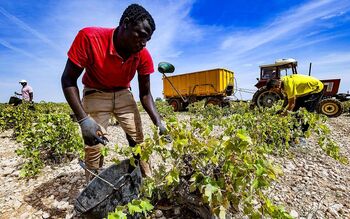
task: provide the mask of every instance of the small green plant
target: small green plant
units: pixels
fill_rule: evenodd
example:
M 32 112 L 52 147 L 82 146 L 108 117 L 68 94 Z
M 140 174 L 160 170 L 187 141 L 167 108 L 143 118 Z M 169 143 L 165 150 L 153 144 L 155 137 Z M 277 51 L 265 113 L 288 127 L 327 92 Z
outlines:
M 237 211 L 242 212 L 252 218 L 270 217 L 275 218 L 292 218 L 282 207 L 275 205 L 273 201 L 267 196 L 266 192 L 282 173 L 281 168 L 270 159 L 271 155 L 288 157 L 288 150 L 292 141 L 302 136 L 308 137 L 311 133 L 317 133 L 320 146 L 327 154 L 340 161 L 346 163 L 347 159 L 339 154 L 339 147 L 330 140 L 329 133 L 324 124 L 325 117 L 321 115 L 310 113 L 304 110 L 284 116 L 275 113 L 282 108 L 278 105 L 268 109 L 260 109 L 250 110 L 247 103 L 237 103 L 225 108 L 210 105 L 205 107 L 200 101 L 190 106 L 189 112 L 191 116 L 190 121 L 179 121 L 174 117 L 166 117 L 167 128 L 173 139 L 172 145 L 168 145 L 155 129 L 152 137 L 147 137 L 143 143 L 133 148 L 129 147 L 116 148 L 117 152 L 129 157 L 136 153 L 144 160 L 149 160 L 152 155 L 160 157 L 161 161 L 154 173 L 153 179 L 147 179 L 143 185 L 141 197 L 149 198 L 155 204 L 159 198 L 171 200 L 184 206 L 195 209 L 199 212 L 206 206 L 210 209 L 210 213 L 220 218 L 235 214 Z M 301 124 L 306 122 L 311 126 L 306 134 L 301 131 Z M 203 206 L 197 206 L 192 203 L 203 203 Z M 190 202 L 187 197 L 191 197 L 195 201 Z
M 175 114 L 173 108 L 165 101 L 159 98 L 157 98 L 155 102 L 155 105 L 161 117 L 166 118 L 164 117 L 174 116 Z M 144 109 L 141 103 L 139 101 L 137 104 L 140 112 L 144 112 Z
M 160 100 L 155 101 L 156 107 L 161 117 L 165 118 L 173 116 L 175 116 L 175 114 L 172 106 L 170 106 L 167 102 L 160 99 Z
M 134 199 L 129 203 L 123 206 L 118 206 L 114 212 L 108 214 L 108 219 L 127 219 L 127 215 L 143 214 L 143 216 L 146 216 L 153 208 L 153 206 L 148 199 L 144 199 L 138 200 Z
M 344 107 L 344 113 L 349 114 L 350 114 L 350 100 L 343 102 L 342 103 Z
M 17 141 L 22 143 L 23 147 L 16 150 L 17 154 L 25 159 L 25 162 L 22 167 L 20 175 L 24 177 L 33 176 L 40 172 L 40 169 L 49 164 L 64 162 L 82 154 L 83 143 L 79 134 L 79 129 L 77 124 L 73 123 L 70 117 L 70 112 L 68 104 L 43 103 L 35 104 L 35 110 L 31 110 L 28 104 L 22 104 L 15 107 L 10 105 L 4 106 L 0 112 L 0 127 L 1 131 L 9 129 L 13 129 L 13 136 Z
M 26 162 L 21 171 L 21 176 L 33 176 L 37 174 L 42 166 L 52 163 L 59 163 L 65 160 L 70 160 L 80 153 L 82 153 L 83 144 L 79 134 L 79 130 L 76 124 L 71 121 L 69 115 L 55 113 L 57 114 L 44 114 L 38 115 L 36 122 L 31 125 L 30 129 L 23 131 L 21 135 L 16 138 L 23 143 L 23 148 L 16 150 L 17 154 L 25 158 Z

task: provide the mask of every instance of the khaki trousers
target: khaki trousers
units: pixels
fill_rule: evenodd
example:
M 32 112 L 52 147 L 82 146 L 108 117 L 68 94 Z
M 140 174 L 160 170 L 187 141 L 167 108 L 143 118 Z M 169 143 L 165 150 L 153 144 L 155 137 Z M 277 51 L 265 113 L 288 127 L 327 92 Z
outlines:
M 122 128 L 129 138 L 137 144 L 143 142 L 143 135 L 141 119 L 136 103 L 132 94 L 127 88 L 116 92 L 105 92 L 90 88 L 84 88 L 83 93 L 83 107 L 86 113 L 90 115 L 102 128 L 103 133 L 107 134 L 106 132 L 111 116 L 115 116 Z M 91 146 L 85 145 L 85 162 L 88 169 L 95 170 L 101 168 L 103 164 L 103 157 L 100 152 L 102 144 Z

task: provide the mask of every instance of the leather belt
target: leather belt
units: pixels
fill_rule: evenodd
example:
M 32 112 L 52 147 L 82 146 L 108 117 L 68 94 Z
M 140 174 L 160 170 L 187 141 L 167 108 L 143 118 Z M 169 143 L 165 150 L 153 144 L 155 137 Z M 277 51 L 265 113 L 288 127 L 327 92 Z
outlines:
M 120 91 L 125 89 L 129 89 L 125 87 L 114 87 L 116 88 L 108 89 L 98 89 L 94 90 L 96 89 L 89 90 L 84 92 L 84 96 L 90 95 L 94 93 L 101 92 L 101 93 L 104 92 L 111 93 Z

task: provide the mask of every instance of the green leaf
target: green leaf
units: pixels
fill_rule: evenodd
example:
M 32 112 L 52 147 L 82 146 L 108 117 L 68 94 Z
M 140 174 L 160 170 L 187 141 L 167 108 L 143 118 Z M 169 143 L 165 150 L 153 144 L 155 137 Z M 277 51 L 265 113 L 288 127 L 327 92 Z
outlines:
M 133 149 L 134 154 L 137 155 L 141 155 L 142 151 L 141 146 L 139 143 L 138 145 L 136 145 Z
M 193 192 L 197 190 L 197 187 L 195 183 L 192 183 L 190 186 L 190 192 Z
M 102 156 L 106 157 L 108 154 L 109 148 L 104 146 L 100 149 L 100 151 Z
M 140 204 L 141 208 L 142 206 L 142 210 L 144 213 L 148 213 L 147 212 L 152 210 L 154 208 L 152 204 L 149 204 L 151 203 L 147 200 L 142 200 Z
M 261 176 L 262 174 L 266 173 L 266 169 L 262 166 L 259 164 L 257 164 L 256 167 L 257 168 L 256 173 L 257 176 Z
M 139 205 L 133 205 L 132 203 L 128 203 L 128 210 L 131 215 L 134 215 L 136 213 L 141 213 L 142 211 L 142 210 Z
M 171 185 L 174 181 L 172 176 L 170 174 L 165 177 L 165 178 L 167 182 L 167 185 Z
M 130 164 L 135 167 L 136 167 L 136 165 L 135 161 L 136 161 L 134 157 L 130 157 Z
M 259 212 L 255 211 L 254 211 L 251 216 L 251 219 L 261 219 L 262 217 L 262 216 Z
M 121 211 L 117 210 L 113 213 L 109 213 L 107 218 L 110 219 L 127 219 L 127 215 Z
M 218 192 L 218 188 L 214 186 L 211 184 L 207 184 L 206 186 L 205 184 L 204 195 L 207 199 L 210 204 L 212 200 L 212 198 L 213 192 L 214 194 L 217 190 Z
M 237 131 L 236 136 L 242 140 L 243 141 L 249 143 L 247 144 L 252 144 L 252 141 L 249 135 L 246 130 L 241 129 Z
M 254 189 L 258 188 L 259 184 L 259 180 L 258 179 L 254 179 L 252 185 L 252 186 Z

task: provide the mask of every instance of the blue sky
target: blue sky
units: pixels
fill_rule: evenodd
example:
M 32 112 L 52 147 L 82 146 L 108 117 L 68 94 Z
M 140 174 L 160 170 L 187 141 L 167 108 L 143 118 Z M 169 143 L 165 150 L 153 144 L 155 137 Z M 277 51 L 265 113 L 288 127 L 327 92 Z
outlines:
M 147 46 L 153 57 L 155 65 L 162 60 L 175 64 L 177 74 L 220 67 L 234 70 L 237 81 L 237 88 L 253 89 L 259 74 L 259 65 L 272 63 L 278 58 L 294 58 L 298 60 L 299 73 L 307 74 L 309 63 L 312 62 L 312 75 L 320 79 L 341 78 L 340 92 L 347 92 L 350 88 L 350 0 L 318 0 L 314 1 L 304 0 L 234 0 L 206 0 L 154 0 L 134 1 L 112 0 L 23 0 L 19 1 L 7 0 L 0 0 L 0 102 L 7 102 L 12 93 L 20 90 L 19 80 L 26 79 L 34 90 L 34 100 L 61 102 L 65 101 L 60 85 L 60 79 L 67 58 L 66 54 L 77 32 L 83 27 L 92 26 L 115 27 L 124 9 L 131 3 L 138 3 L 144 6 L 154 17 L 157 29 Z M 152 93 L 154 97 L 162 97 L 162 75 L 156 72 L 151 77 Z M 132 87 L 136 97 L 138 96 L 137 79 L 133 78 Z M 236 93 L 237 98 L 249 99 L 252 95 L 248 93 Z M 79 81 L 81 87 L 81 77 Z

